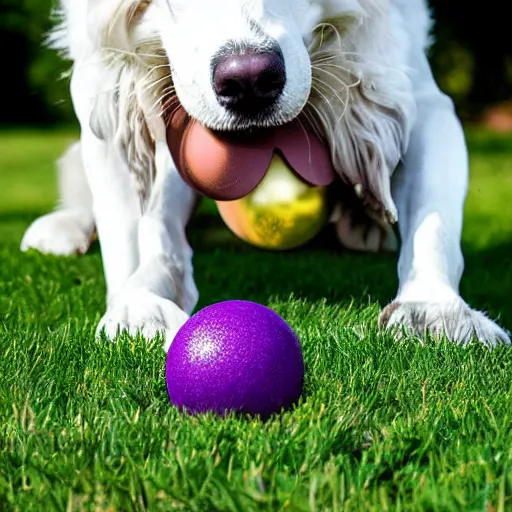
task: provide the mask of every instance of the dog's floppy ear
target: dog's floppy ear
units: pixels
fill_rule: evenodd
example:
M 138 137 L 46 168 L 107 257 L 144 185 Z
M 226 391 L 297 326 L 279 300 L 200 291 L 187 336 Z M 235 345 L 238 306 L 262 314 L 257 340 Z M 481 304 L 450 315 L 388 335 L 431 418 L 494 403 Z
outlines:
M 163 95 L 160 89 L 153 87 L 156 82 L 163 89 L 167 82 L 160 80 L 167 61 L 157 40 L 134 41 L 133 29 L 149 5 L 150 0 L 89 0 L 88 17 L 88 26 L 89 36 L 92 40 L 103 63 L 105 89 L 97 95 L 90 119 L 90 127 L 96 136 L 121 152 L 135 178 L 142 201 L 147 199 L 155 173 L 154 153 L 155 149 L 155 131 L 163 129 L 158 121 L 159 115 L 154 99 Z M 156 79 L 154 73 L 160 73 Z
M 408 144 L 408 136 L 416 114 L 410 79 L 407 70 L 397 65 L 387 53 L 391 53 L 396 43 L 390 36 L 387 29 L 386 1 L 378 3 L 373 0 L 332 0 L 331 8 L 338 4 L 344 8 L 351 3 L 362 8 L 360 24 L 354 23 L 359 17 L 347 16 L 347 12 L 343 10 L 336 16 L 332 16 L 319 26 L 321 37 L 317 40 L 321 43 L 310 52 L 313 68 L 314 86 L 310 99 L 313 111 L 330 141 L 334 163 L 344 180 L 358 189 L 366 203 L 389 221 L 396 222 L 397 214 L 390 187 L 390 178 L 398 164 Z M 352 17 L 352 24 L 346 25 Z
M 88 5 L 88 26 L 89 36 L 101 47 L 106 47 L 115 48 L 121 50 L 129 50 L 130 46 L 130 29 L 150 3 L 150 0 L 89 0 Z

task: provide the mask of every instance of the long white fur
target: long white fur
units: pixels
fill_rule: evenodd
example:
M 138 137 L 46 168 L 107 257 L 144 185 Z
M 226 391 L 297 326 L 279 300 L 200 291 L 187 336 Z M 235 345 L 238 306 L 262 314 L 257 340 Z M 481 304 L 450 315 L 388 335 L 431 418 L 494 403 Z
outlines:
M 81 131 L 81 140 L 61 162 L 62 177 L 71 176 L 74 195 L 64 192 L 62 208 L 36 221 L 27 231 L 21 246 L 57 254 L 86 251 L 94 225 L 100 240 L 108 292 L 107 310 L 97 330 L 113 340 L 121 328 L 150 337 L 161 331 L 166 335 L 166 348 L 197 302 L 198 294 L 193 278 L 192 253 L 184 231 L 197 197 L 180 179 L 167 148 L 163 106 L 177 98 L 189 113 L 209 127 L 232 130 L 281 124 L 299 116 L 325 136 L 341 179 L 356 192 L 373 226 L 365 236 L 350 227 L 350 213 L 341 204 L 335 219 L 342 244 L 367 251 L 393 246 L 391 225 L 398 221 L 401 238 L 398 272 L 400 283 L 396 298 L 380 315 L 381 327 L 404 327 L 423 338 L 427 330 L 464 344 L 475 338 L 490 346 L 510 342 L 509 334 L 482 313 L 471 309 L 458 294 L 463 265 L 460 242 L 468 175 L 468 158 L 463 133 L 450 99 L 440 91 L 432 75 L 426 56 L 430 42 L 432 21 L 425 0 L 61 0 L 60 23 L 50 37 L 50 44 L 73 61 L 71 92 Z M 210 78 L 212 58 L 222 45 L 247 43 L 264 48 L 272 41 L 278 42 L 286 62 L 287 83 L 274 115 L 262 119 L 243 119 L 225 110 L 216 100 Z

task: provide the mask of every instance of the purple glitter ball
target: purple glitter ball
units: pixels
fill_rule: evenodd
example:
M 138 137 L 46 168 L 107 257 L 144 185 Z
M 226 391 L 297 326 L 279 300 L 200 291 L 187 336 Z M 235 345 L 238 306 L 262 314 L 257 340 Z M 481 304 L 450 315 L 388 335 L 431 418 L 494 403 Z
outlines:
M 304 373 L 304 365 L 300 343 L 295 333 L 277 313 L 262 305 L 247 301 L 234 300 L 216 303 L 203 309 L 191 317 L 178 332 L 167 354 L 166 369 L 167 388 L 170 400 L 175 406 L 192 414 L 210 412 L 221 414 L 235 412 L 267 417 L 291 406 L 299 399 L 302 392 Z

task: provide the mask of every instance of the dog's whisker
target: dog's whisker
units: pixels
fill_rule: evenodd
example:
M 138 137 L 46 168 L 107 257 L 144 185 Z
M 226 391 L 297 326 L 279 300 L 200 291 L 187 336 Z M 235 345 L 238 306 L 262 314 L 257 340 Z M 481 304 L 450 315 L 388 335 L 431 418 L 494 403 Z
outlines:
M 169 72 L 165 75 L 156 80 L 149 81 L 150 76 L 156 72 L 158 68 L 152 68 L 142 77 L 138 80 L 138 84 L 144 85 L 147 84 L 145 87 L 147 91 L 148 90 L 157 85 L 162 81 L 169 80 L 173 79 L 172 78 Z M 162 66 L 162 68 L 164 67 L 166 66 Z
M 168 126 L 169 121 L 178 108 L 180 108 L 180 104 L 179 100 L 176 96 L 169 98 L 168 103 L 162 105 L 162 112 L 166 112 L 166 117 L 165 115 L 164 119 L 166 126 Z
M 329 98 L 315 85 L 315 91 L 323 98 L 323 102 L 330 107 L 335 121 L 333 126 L 336 127 L 338 124 L 345 116 L 348 109 L 350 96 L 349 94 L 349 90 L 345 88 L 346 96 L 344 100 L 336 90 L 320 80 L 321 81 L 316 81 L 321 85 L 328 87 L 334 94 L 343 107 L 342 112 L 338 113 L 332 104 Z
M 347 99 L 345 100 L 344 101 L 337 90 L 329 84 L 317 78 L 315 78 L 315 82 L 329 89 L 339 101 L 343 106 L 347 103 Z M 344 89 L 347 90 L 348 93 L 348 89 Z M 324 98 L 326 98 L 325 95 Z
M 336 111 L 331 102 L 329 98 L 315 85 L 312 86 L 312 91 L 319 95 L 320 96 L 322 100 L 322 104 L 326 105 L 331 110 L 333 115 L 336 116 Z
M 334 126 L 335 128 L 342 119 L 344 118 L 349 107 L 350 99 L 350 92 L 348 88 L 344 89 L 345 93 L 345 97 L 344 99 L 337 95 L 337 97 L 343 107 L 342 111 L 336 116 L 335 114 L 335 118 Z
M 309 108 L 311 107 L 310 103 L 307 103 L 302 112 L 302 114 L 313 131 L 319 138 L 323 138 L 325 135 L 320 124 L 315 115 L 314 112 L 310 112 Z
M 138 57 L 142 57 L 146 59 L 156 60 L 167 61 L 167 57 L 165 55 L 161 54 L 148 54 L 139 52 L 135 52 Z
M 175 88 L 172 84 L 172 79 L 170 74 L 161 77 L 157 79 L 152 80 L 147 76 L 139 80 L 138 84 L 142 92 L 150 92 L 154 91 L 160 87 L 163 83 L 167 83 L 163 87 L 170 87 Z
M 322 36 L 321 40 L 323 41 L 325 29 L 330 29 L 333 31 L 340 46 L 342 45 L 342 39 L 340 34 L 338 28 L 333 25 L 332 23 L 324 22 L 317 25 L 317 27 L 313 30 L 317 30 L 321 29 L 321 36 Z M 319 46 L 321 47 L 324 43 L 322 42 L 323 43 Z
M 142 58 L 158 60 L 167 60 L 167 57 L 162 52 L 156 53 L 146 53 L 136 49 L 134 51 L 130 51 L 115 47 L 106 46 L 101 49 L 105 53 L 111 53 L 125 56 L 135 58 L 140 60 Z M 157 40 L 149 40 L 144 44 L 139 46 L 139 48 L 143 48 L 154 44 L 156 48 L 159 48 L 159 44 Z
M 334 53 L 332 50 L 321 50 L 314 52 L 311 56 L 311 60 L 319 60 L 323 59 L 328 60 L 340 59 L 342 57 L 344 58 L 349 56 L 358 57 L 364 57 L 365 59 L 375 57 L 372 55 L 367 53 L 361 52 L 346 51 L 337 49 Z
M 157 86 L 150 83 L 140 90 L 144 93 L 149 92 L 153 95 L 160 94 L 175 93 L 175 91 L 174 87 L 170 86 L 165 86 L 157 91 L 151 91 Z
M 161 91 L 159 96 L 155 103 L 161 103 L 165 102 L 162 100 L 174 97 L 177 98 L 176 92 L 174 88 L 175 87 L 166 87 Z
M 345 73 L 355 77 L 354 72 L 347 68 L 338 64 L 321 63 L 323 64 L 320 66 L 315 66 L 315 69 L 317 69 L 321 71 L 328 71 L 324 68 L 331 68 L 342 71 Z M 357 81 L 359 82 L 362 80 L 359 78 L 357 78 Z
M 137 53 L 124 50 L 123 50 L 119 48 L 109 47 L 103 47 L 102 50 L 104 52 L 110 52 L 114 53 L 133 57 L 137 57 Z
M 165 110 L 164 106 L 169 99 L 176 97 L 175 90 L 163 90 L 156 98 L 154 102 L 148 107 L 150 113 L 155 115 L 159 115 Z
M 333 73 L 327 70 L 317 67 L 313 67 L 315 70 L 326 74 L 330 76 L 336 80 L 338 82 L 345 88 L 351 88 L 356 87 L 361 84 L 361 79 L 357 79 L 354 83 L 349 84 L 343 81 L 340 77 Z
M 322 70 L 326 68 L 330 68 L 337 69 L 342 71 L 346 74 L 353 75 L 354 73 L 352 70 L 340 64 L 333 63 L 329 62 L 312 62 L 312 68 Z
M 175 95 L 173 91 L 167 91 L 158 98 L 150 108 L 151 110 L 156 109 L 159 105 L 160 107 L 157 111 L 157 112 L 161 112 L 164 110 L 163 105 L 170 99 L 176 99 L 177 101 L 177 96 Z
M 329 126 L 329 122 L 324 112 L 312 102 L 310 101 L 308 104 L 309 108 L 311 108 L 313 112 L 314 116 L 318 118 L 318 120 L 324 129 L 328 127 Z
M 324 39 L 325 27 L 324 25 L 320 25 L 316 27 L 315 28 L 313 31 L 314 32 L 317 30 L 321 29 L 320 38 L 319 42 L 318 40 L 318 46 L 320 48 L 322 47 L 324 43 Z M 315 45 L 317 42 L 317 41 L 314 40 L 311 44 L 311 45 Z
M 335 94 L 339 92 L 337 88 L 336 88 L 332 85 L 318 76 L 318 74 L 314 74 L 312 78 L 314 80 L 317 82 L 321 83 L 327 87 L 333 92 L 335 93 Z M 354 86 L 355 85 L 348 84 L 340 77 L 335 75 L 331 73 L 325 73 L 328 75 L 333 77 L 341 86 L 342 90 L 353 88 Z
M 145 79 L 141 79 L 136 82 L 136 87 L 129 93 L 132 97 L 135 95 L 142 93 L 148 93 L 152 95 L 156 93 L 155 89 L 158 89 L 158 87 L 161 83 L 170 78 L 170 74 L 166 76 L 161 78 L 157 80 L 151 81 L 148 80 L 147 77 Z M 171 85 L 166 85 L 163 90 L 164 92 L 170 87 L 174 93 L 174 87 Z
M 152 68 L 147 72 L 149 73 L 153 72 L 159 69 L 168 68 L 169 68 L 169 64 L 167 63 L 163 64 L 150 67 Z
M 298 117 L 297 121 L 299 124 L 306 137 L 306 139 L 308 143 L 308 153 L 309 163 L 313 162 L 312 161 L 311 144 L 310 138 L 308 132 L 301 121 L 300 117 L 299 119 Z
M 149 81 L 147 80 L 148 76 L 143 80 L 147 82 L 147 84 L 145 90 L 148 91 L 158 86 L 162 83 L 166 81 L 170 81 L 172 77 L 170 76 L 172 75 L 168 74 L 164 76 L 155 80 Z

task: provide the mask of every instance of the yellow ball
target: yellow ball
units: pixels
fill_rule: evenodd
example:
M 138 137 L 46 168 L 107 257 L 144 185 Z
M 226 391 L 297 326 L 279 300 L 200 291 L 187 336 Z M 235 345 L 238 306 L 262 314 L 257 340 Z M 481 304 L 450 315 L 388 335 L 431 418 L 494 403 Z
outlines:
M 230 230 L 241 239 L 259 248 L 270 250 L 283 250 L 295 248 L 308 242 L 320 232 L 327 222 L 332 211 L 328 187 L 312 187 L 300 180 L 290 169 L 279 155 L 275 153 L 270 167 L 260 184 L 248 195 L 238 200 L 230 201 L 216 201 L 219 213 Z

